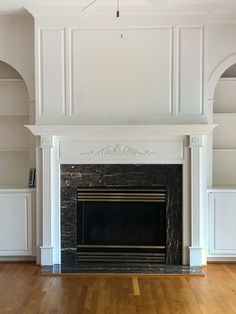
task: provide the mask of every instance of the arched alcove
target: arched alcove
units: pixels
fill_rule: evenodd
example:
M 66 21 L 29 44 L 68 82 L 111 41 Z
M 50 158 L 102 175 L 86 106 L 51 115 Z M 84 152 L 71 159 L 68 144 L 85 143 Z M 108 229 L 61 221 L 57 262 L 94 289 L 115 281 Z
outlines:
M 216 83 L 213 97 L 214 101 L 213 110 L 214 123 L 218 124 L 218 127 L 214 130 L 213 141 L 213 185 L 228 186 L 236 186 L 236 136 L 235 138 L 236 130 L 236 58 L 235 58 L 235 63 L 231 65 L 222 72 Z M 222 66 L 218 74 L 223 70 Z M 234 60 L 232 57 L 230 61 Z
M 29 132 L 24 126 L 29 123 L 29 96 L 27 87 L 22 77 L 18 72 L 18 71 L 8 64 L 0 60 L 0 174 L 1 172 L 0 181 L 0 187 L 5 188 L 25 188 L 28 184 L 28 176 L 30 163 Z
M 236 64 L 236 52 L 226 57 L 218 63 L 210 75 L 208 81 L 208 99 L 210 100 L 214 99 L 214 95 L 216 86 L 218 81 L 225 71 L 231 67 L 232 65 Z

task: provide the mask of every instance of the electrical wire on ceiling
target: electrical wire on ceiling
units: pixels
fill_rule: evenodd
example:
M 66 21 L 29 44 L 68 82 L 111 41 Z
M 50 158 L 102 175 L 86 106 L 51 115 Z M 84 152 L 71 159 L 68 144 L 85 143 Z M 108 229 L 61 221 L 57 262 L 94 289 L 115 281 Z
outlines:
M 118 18 L 120 15 L 120 11 L 119 6 L 120 8 L 120 3 L 119 1 L 121 0 L 116 0 L 116 17 Z M 84 7 L 83 7 L 81 11 L 85 11 L 86 10 L 96 2 L 98 0 L 94 0 L 92 1 L 87 5 Z

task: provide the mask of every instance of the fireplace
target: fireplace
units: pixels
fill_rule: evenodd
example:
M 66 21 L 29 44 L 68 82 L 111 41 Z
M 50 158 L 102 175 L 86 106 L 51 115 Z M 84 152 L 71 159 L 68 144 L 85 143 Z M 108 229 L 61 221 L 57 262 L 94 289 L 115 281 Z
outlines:
M 129 255 L 128 261 L 147 261 L 170 265 L 182 265 L 182 165 L 156 165 L 112 164 L 104 165 L 94 164 L 88 165 L 82 164 L 80 165 L 61 165 L 61 257 L 62 265 L 71 264 L 76 264 L 82 261 L 92 261 L 103 260 L 110 261 L 115 255 L 116 261 L 126 260 Z
M 78 207 L 77 222 L 78 234 L 77 238 L 78 246 L 78 261 L 93 262 L 114 262 L 150 262 L 161 263 L 165 264 L 166 236 L 166 192 L 165 188 L 137 188 L 133 187 L 121 188 L 79 188 L 77 194 L 77 201 Z

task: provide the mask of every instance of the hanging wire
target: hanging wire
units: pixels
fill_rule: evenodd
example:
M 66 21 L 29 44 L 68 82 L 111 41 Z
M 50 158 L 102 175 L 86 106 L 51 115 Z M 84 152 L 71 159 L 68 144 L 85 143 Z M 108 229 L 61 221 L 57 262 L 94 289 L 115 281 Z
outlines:
M 94 0 L 87 5 L 88 6 L 83 7 L 81 11 L 85 11 L 87 9 L 97 1 L 98 0 Z
M 94 0 L 92 1 L 86 6 L 81 9 L 81 11 L 85 11 L 86 10 L 96 2 L 98 0 Z M 118 18 L 120 15 L 119 7 L 120 5 L 119 0 L 117 0 L 116 16 Z

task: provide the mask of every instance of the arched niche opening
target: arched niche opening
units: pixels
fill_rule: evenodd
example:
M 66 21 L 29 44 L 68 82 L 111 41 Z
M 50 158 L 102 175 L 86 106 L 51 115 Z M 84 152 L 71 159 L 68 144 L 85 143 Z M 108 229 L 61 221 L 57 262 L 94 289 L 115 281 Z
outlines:
M 231 187 L 236 186 L 236 110 L 236 63 L 226 69 L 221 75 L 216 85 L 214 93 L 213 115 L 215 124 L 219 126 L 214 130 L 213 139 L 213 185 L 218 186 Z
M 26 188 L 28 185 L 28 177 L 30 165 L 30 137 L 29 132 L 24 126 L 29 123 L 29 96 L 27 87 L 21 75 L 10 65 L 0 60 L 0 174 L 1 172 L 0 181 L 0 188 Z

